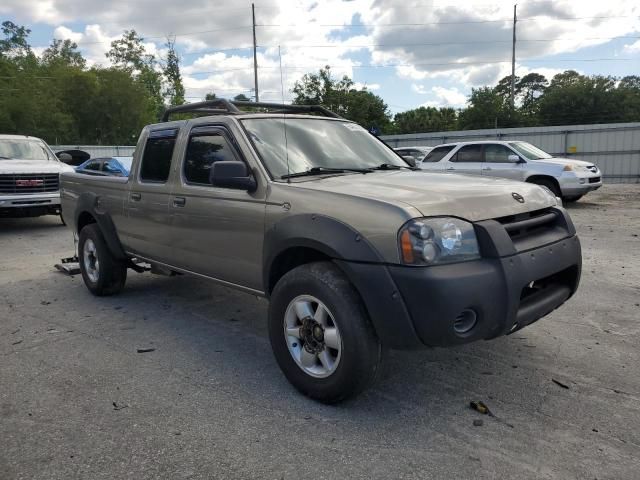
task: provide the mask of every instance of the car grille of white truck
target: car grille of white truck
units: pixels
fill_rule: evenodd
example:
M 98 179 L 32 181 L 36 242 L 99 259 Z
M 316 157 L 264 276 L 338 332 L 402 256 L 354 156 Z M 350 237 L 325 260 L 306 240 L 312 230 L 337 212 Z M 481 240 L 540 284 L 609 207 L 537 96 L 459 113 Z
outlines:
M 59 173 L 45 174 L 4 174 L 0 175 L 0 194 L 26 194 L 49 193 L 57 192 L 59 189 Z

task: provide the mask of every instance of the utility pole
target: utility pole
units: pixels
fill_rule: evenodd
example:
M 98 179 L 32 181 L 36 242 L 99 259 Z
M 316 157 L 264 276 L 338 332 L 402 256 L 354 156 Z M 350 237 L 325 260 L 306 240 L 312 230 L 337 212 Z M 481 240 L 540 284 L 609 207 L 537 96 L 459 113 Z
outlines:
M 517 4 L 514 4 L 513 27 L 512 52 L 512 64 L 511 79 L 510 98 L 510 102 L 511 110 L 513 113 L 515 102 L 515 60 L 516 38 L 517 8 Z
M 254 78 L 255 100 L 257 102 L 259 102 L 258 80 L 257 63 L 257 55 L 256 32 L 255 9 L 255 6 L 252 2 L 252 12 L 253 34 L 253 45 L 254 67 Z

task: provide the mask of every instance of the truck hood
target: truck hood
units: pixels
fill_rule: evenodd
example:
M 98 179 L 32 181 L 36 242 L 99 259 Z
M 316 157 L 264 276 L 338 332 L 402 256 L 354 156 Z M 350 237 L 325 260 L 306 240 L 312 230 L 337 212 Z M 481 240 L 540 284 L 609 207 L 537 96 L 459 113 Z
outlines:
M 372 199 L 398 205 L 402 207 L 410 206 L 415 208 L 424 216 L 455 216 L 472 221 L 476 221 L 522 213 L 556 205 L 556 199 L 552 194 L 537 185 L 495 178 L 485 178 L 468 175 L 414 171 L 393 171 L 364 174 L 352 174 L 332 177 L 318 178 L 294 184 L 298 187 Z M 513 192 L 524 198 L 523 204 L 514 199 Z
M 551 157 L 553 158 L 538 160 L 530 160 L 534 164 L 544 164 L 553 165 L 564 166 L 568 164 L 576 166 L 580 166 L 587 167 L 593 165 L 593 163 L 581 160 L 573 159 L 558 157 Z
M 33 160 L 7 159 L 0 159 L 0 174 L 26 174 L 49 173 L 60 173 L 73 171 L 73 168 L 59 161 Z

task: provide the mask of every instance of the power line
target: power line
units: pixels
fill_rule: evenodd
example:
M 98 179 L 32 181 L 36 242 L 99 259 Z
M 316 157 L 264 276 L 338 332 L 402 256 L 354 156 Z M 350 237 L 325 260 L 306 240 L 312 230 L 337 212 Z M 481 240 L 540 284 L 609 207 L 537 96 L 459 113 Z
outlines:
M 358 44 L 354 45 L 348 44 L 341 45 L 333 44 L 320 44 L 312 45 L 298 44 L 282 45 L 283 48 L 355 48 L 382 47 L 393 47 L 416 46 L 431 46 L 479 44 L 512 43 L 511 39 L 505 40 L 483 40 L 452 42 L 438 42 L 416 43 L 387 44 L 383 43 L 375 44 Z M 629 40 L 640 39 L 640 36 L 614 36 L 612 37 L 578 37 L 550 39 L 519 39 L 518 42 L 550 42 L 563 41 L 586 40 L 603 40 L 624 39 Z M 259 48 L 276 48 L 272 45 L 260 45 Z M 207 52 L 200 52 L 203 54 L 209 53 Z
M 504 23 L 511 22 L 513 18 L 504 18 L 506 19 L 483 20 L 447 21 L 412 23 L 365 24 L 309 24 L 309 26 L 326 27 L 337 28 L 335 27 L 350 28 L 368 28 L 391 27 L 407 27 L 437 25 L 452 25 L 473 24 L 496 23 Z M 640 16 L 630 15 L 622 15 L 620 16 L 604 16 L 582 17 L 568 17 L 554 18 L 554 20 L 568 21 L 573 20 L 602 19 L 627 18 L 640 18 Z M 296 27 L 301 26 L 298 24 L 256 24 L 257 27 L 273 28 L 284 27 Z M 544 18 L 549 18 L 549 15 L 539 15 L 537 16 L 520 18 L 519 21 L 529 21 Z

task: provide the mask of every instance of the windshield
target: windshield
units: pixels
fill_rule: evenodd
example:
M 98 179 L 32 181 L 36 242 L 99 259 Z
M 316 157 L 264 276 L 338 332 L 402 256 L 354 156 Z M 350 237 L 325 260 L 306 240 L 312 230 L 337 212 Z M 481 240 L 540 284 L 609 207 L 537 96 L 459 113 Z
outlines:
M 132 163 L 132 157 L 114 157 L 119 164 L 125 169 L 127 174 L 130 172 Z
M 284 175 L 304 172 L 313 168 L 342 169 L 359 169 L 374 168 L 384 164 L 388 164 L 407 167 L 406 163 L 388 147 L 371 135 L 363 128 L 353 123 L 319 118 L 294 118 L 268 117 L 241 120 L 243 125 L 247 131 L 251 140 L 273 178 L 279 179 Z M 289 166 L 287 169 L 287 155 Z
M 525 142 L 510 142 L 509 145 L 519 153 L 525 157 L 530 160 L 536 160 L 552 158 L 552 156 L 540 149 L 529 143 Z
M 53 160 L 52 155 L 42 141 L 35 139 L 0 139 L 0 160 L 7 159 L 34 160 Z

